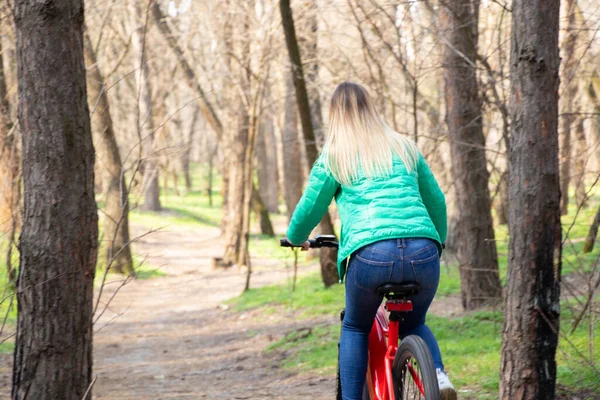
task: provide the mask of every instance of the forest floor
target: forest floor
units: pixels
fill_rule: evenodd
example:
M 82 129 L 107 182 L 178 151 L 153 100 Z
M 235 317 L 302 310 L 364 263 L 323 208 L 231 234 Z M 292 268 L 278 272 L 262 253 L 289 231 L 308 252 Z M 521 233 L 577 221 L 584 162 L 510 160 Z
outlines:
M 241 296 L 246 274 L 236 268 L 212 270 L 212 258 L 222 256 L 223 245 L 218 226 L 220 207 L 207 206 L 205 199 L 197 194 L 181 198 L 171 197 L 168 208 L 162 213 L 132 213 L 132 234 L 140 238 L 132 245 L 136 256 L 147 260 L 143 269 L 145 279 L 132 280 L 120 289 L 122 278 L 110 274 L 103 290 L 94 335 L 94 398 L 103 399 L 333 399 L 335 395 L 335 363 L 339 330 L 338 313 L 343 304 L 343 288 L 340 284 L 325 290 L 320 281 L 317 260 L 303 253 L 299 257 L 300 278 L 295 293 L 290 290 L 292 251 L 279 248 L 277 239 L 253 234 L 250 246 L 253 269 L 250 291 Z M 497 398 L 499 353 L 502 319 L 500 310 L 485 310 L 475 313 L 466 313 L 461 309 L 458 270 L 444 264 L 444 275 L 430 314 L 461 399 Z M 581 376 L 593 383 L 595 378 L 572 362 L 578 358 L 564 356 L 566 344 L 561 351 L 559 374 L 566 389 L 576 388 Z M 0 399 L 9 399 L 12 353 L 0 347 Z M 565 253 L 566 282 L 573 277 L 574 258 L 578 253 Z M 583 326 L 571 339 L 582 352 L 587 348 Z M 284 232 L 285 216 L 273 216 L 276 231 Z M 499 253 L 502 266 L 506 261 L 506 241 L 499 239 Z M 563 398 L 598 398 L 595 394 L 584 396 L 576 395 Z M 165 228 L 144 236 L 159 225 Z M 8 326 L 8 336 L 14 329 L 14 323 Z M 101 279 L 96 278 L 97 294 Z
M 236 311 L 226 303 L 241 294 L 245 281 L 245 274 L 236 268 L 214 270 L 211 265 L 212 258 L 222 255 L 222 245 L 218 227 L 163 229 L 140 239 L 134 245 L 135 254 L 146 256 L 148 264 L 158 268 L 162 276 L 132 281 L 120 288 L 116 296 L 111 298 L 123 280 L 109 274 L 99 309 L 105 310 L 95 325 L 94 344 L 94 399 L 332 399 L 335 395 L 335 372 L 300 372 L 284 367 L 286 351 L 264 351 L 272 344 L 290 332 L 334 323 L 336 316 L 298 319 L 287 310 L 265 316 L 260 310 Z M 252 275 L 252 288 L 284 282 L 290 278 L 290 265 L 260 254 L 252 259 L 255 270 Z M 0 354 L 0 399 L 9 399 L 12 355 Z M 449 302 L 447 298 L 443 304 L 435 305 L 438 312 L 445 314 L 460 307 L 459 301 Z M 318 271 L 318 266 L 314 262 L 300 266 L 300 275 Z M 141 235 L 149 230 L 147 226 L 133 225 L 134 234 Z
M 134 281 L 123 288 L 97 324 L 95 339 L 95 375 L 99 376 L 93 392 L 96 399 L 333 399 L 335 391 L 335 374 L 299 373 L 282 368 L 286 352 L 265 352 L 270 344 L 279 339 L 287 332 L 332 322 L 336 316 L 298 320 L 286 311 L 265 316 L 258 311 L 235 312 L 224 302 L 241 294 L 245 281 L 245 274 L 235 268 L 228 270 L 214 270 L 211 266 L 212 257 L 221 256 L 222 250 L 218 228 L 205 228 L 200 229 L 156 232 L 137 243 L 135 250 L 137 254 L 147 254 L 149 263 L 167 275 L 156 279 Z M 252 262 L 256 269 L 252 275 L 252 287 L 284 282 L 291 272 L 281 261 L 262 257 L 254 257 Z M 302 266 L 301 274 L 317 270 L 318 265 Z M 438 312 L 448 313 L 449 302 L 437 305 Z M 454 305 L 458 311 L 460 307 L 458 300 Z M 138 235 L 144 231 L 137 226 Z M 110 296 L 110 292 L 104 295 L 107 300 Z
M 241 294 L 245 281 L 245 274 L 237 269 L 215 270 L 211 268 L 211 259 L 222 254 L 218 228 L 206 228 L 190 230 L 165 230 L 146 237 L 135 245 L 136 254 L 147 254 L 149 263 L 160 268 L 166 276 L 131 282 L 121 290 L 97 324 L 95 339 L 95 363 L 94 374 L 99 376 L 93 392 L 96 399 L 291 399 L 332 399 L 333 376 L 322 377 L 314 374 L 298 375 L 279 368 L 280 361 L 276 355 L 266 354 L 263 350 L 280 334 L 295 323 L 284 315 L 273 315 L 267 318 L 254 318 L 250 313 L 232 312 L 223 301 Z M 290 271 L 279 261 L 256 257 L 252 261 L 257 267 L 252 276 L 252 287 L 261 286 L 285 280 Z M 304 271 L 313 270 L 317 267 L 305 267 Z M 139 226 L 135 228 L 138 233 L 144 232 Z
M 146 257 L 147 263 L 157 268 L 161 275 L 148 279 L 133 280 L 121 287 L 122 278 L 109 274 L 98 312 L 104 312 L 95 325 L 94 342 L 94 399 L 105 399 L 332 399 L 336 377 L 316 374 L 297 374 L 281 368 L 282 354 L 268 354 L 263 351 L 271 342 L 281 337 L 281 333 L 295 328 L 296 322 L 286 313 L 265 317 L 232 310 L 223 302 L 239 295 L 244 287 L 246 275 L 236 268 L 215 270 L 211 266 L 212 257 L 221 256 L 223 250 L 218 228 L 205 226 L 161 230 L 147 235 L 134 243 L 135 254 Z M 251 258 L 254 268 L 251 285 L 257 287 L 285 281 L 291 273 L 288 266 L 280 261 L 259 256 Z M 0 399 L 10 399 L 11 354 L 0 354 Z M 143 235 L 150 227 L 133 225 L 134 235 Z M 300 274 L 317 270 L 317 265 L 302 265 Z

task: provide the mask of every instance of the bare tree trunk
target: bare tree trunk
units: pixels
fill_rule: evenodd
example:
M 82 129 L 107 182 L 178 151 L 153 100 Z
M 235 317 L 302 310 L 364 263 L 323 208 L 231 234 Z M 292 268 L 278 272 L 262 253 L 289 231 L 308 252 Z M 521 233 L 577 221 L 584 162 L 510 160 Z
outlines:
M 252 178 L 253 172 L 252 166 L 254 157 L 254 150 L 256 143 L 256 138 L 258 134 L 258 123 L 256 115 L 251 113 L 248 119 L 249 124 L 248 131 L 248 144 L 245 149 L 245 159 L 243 183 L 244 192 L 243 197 L 242 220 L 240 240 L 240 247 L 238 257 L 238 265 L 246 267 L 246 281 L 244 291 L 250 290 L 250 278 L 252 273 L 252 269 L 248 246 L 249 246 L 250 220 L 252 193 L 254 187 Z
M 216 145 L 215 148 L 209 155 L 208 164 L 208 168 L 206 184 L 206 193 L 208 198 L 209 206 L 212 207 L 213 205 L 213 192 L 214 170 L 214 161 L 216 154 Z
M 105 206 L 103 222 L 104 226 L 104 240 L 106 244 L 106 251 L 105 256 L 106 266 L 120 273 L 134 274 L 133 264 L 130 246 L 129 225 L 128 219 L 129 207 L 128 189 L 115 136 L 108 98 L 105 89 L 105 84 L 89 35 L 84 33 L 84 52 L 89 68 L 87 74 L 88 99 L 91 112 L 91 122 L 95 140 L 95 147 L 98 152 L 98 159 L 103 171 L 103 183 Z
M 143 191 L 144 203 L 142 208 L 149 211 L 157 211 L 161 210 L 158 160 L 154 153 L 154 126 L 152 104 L 152 90 L 149 77 L 149 70 L 147 54 L 148 47 L 146 45 L 147 22 L 146 13 L 141 10 L 137 0 L 129 0 L 130 16 L 132 31 L 132 53 L 140 70 L 136 72 L 137 91 L 136 99 L 137 103 L 136 126 L 143 151 Z
M 297 103 L 304 136 L 306 160 L 310 167 L 314 164 L 318 155 L 313 127 L 313 122 L 311 118 L 311 111 L 308 94 L 306 87 L 300 53 L 297 40 L 294 26 L 294 22 L 289 0 L 280 0 L 280 8 L 286 41 L 292 67 Z M 321 269 L 323 281 L 326 287 L 330 286 L 338 281 L 337 267 L 337 251 L 321 251 Z M 334 234 L 333 225 L 328 211 L 324 216 L 320 225 L 322 233 L 329 234 Z
M 455 180 L 457 207 L 459 211 L 456 223 L 455 239 L 457 244 L 457 254 L 460 265 L 462 305 L 467 310 L 472 310 L 487 304 L 499 302 L 501 295 L 501 287 L 499 278 L 496 246 L 491 213 L 491 201 L 488 187 L 489 173 L 486 166 L 485 139 L 483 134 L 481 106 L 476 75 L 478 3 L 472 0 L 453 0 L 447 2 L 442 9 L 441 24 L 448 43 L 444 50 L 444 71 L 448 130 L 452 160 L 452 168 Z
M 82 0 L 55 0 L 43 7 L 36 0 L 16 0 L 14 14 L 16 29 L 19 90 L 19 116 L 23 148 L 24 215 L 20 246 L 20 263 L 17 294 L 18 317 L 13 376 L 12 398 L 16 400 L 31 399 L 56 399 L 73 400 L 92 399 L 91 393 L 84 397 L 92 379 L 92 315 L 93 287 L 97 250 L 97 211 L 94 195 L 94 154 L 86 92 L 83 37 L 84 8 Z
M 562 55 L 563 59 L 561 69 L 561 81 L 563 89 L 559 100 L 562 112 L 560 135 L 560 163 L 561 215 L 568 215 L 569 195 L 569 189 L 571 177 L 571 155 L 572 151 L 571 142 L 571 128 L 576 119 L 574 114 L 576 110 L 574 104 L 578 90 L 574 75 L 576 71 L 578 60 L 575 56 L 576 36 L 575 12 L 574 7 L 575 0 L 565 0 L 564 6 L 567 16 L 568 24 L 562 45 Z
M 274 131 L 273 121 L 270 114 L 262 118 L 258 134 L 256 153 L 257 163 L 258 190 L 269 212 L 278 213 L 279 209 L 278 171 L 277 164 L 277 155 Z
M 561 251 L 560 194 L 558 151 L 558 94 L 560 61 L 558 47 L 559 16 L 560 0 L 533 0 L 529 1 L 515 1 L 512 8 L 511 69 L 511 94 L 510 103 L 512 126 L 509 155 L 509 224 L 510 236 L 500 383 L 500 398 L 508 400 L 534 399 L 550 400 L 555 398 L 556 361 L 555 356 L 558 340 L 560 309 Z
M 190 129 L 185 140 L 183 148 L 181 152 L 181 160 L 182 170 L 184 177 L 187 192 L 192 190 L 192 181 L 190 173 L 190 159 L 193 142 L 195 134 L 195 126 L 199 115 L 198 108 L 194 108 L 192 116 L 192 120 L 190 125 Z M 211 160 L 213 156 L 211 153 Z
M 247 162 L 246 158 L 247 149 L 250 145 L 249 136 L 250 125 L 250 120 L 244 107 L 240 105 L 239 110 L 238 125 L 235 137 L 232 138 L 229 148 L 230 161 L 228 166 L 229 172 L 229 179 L 227 217 L 224 234 L 225 242 L 225 248 L 223 260 L 224 265 L 232 265 L 238 262 L 242 256 L 240 255 L 243 251 L 242 244 L 244 217 L 244 211 L 246 187 L 244 179 L 246 178 L 245 168 L 249 165 L 251 169 L 252 162 Z M 249 180 L 252 181 L 251 175 Z
M 304 176 L 301 158 L 301 138 L 298 131 L 298 117 L 294 92 L 292 71 L 286 75 L 285 86 L 284 119 L 284 125 L 282 129 L 283 167 L 282 172 L 284 179 L 283 193 L 288 217 L 290 219 L 296 206 L 302 195 L 302 190 L 304 182 Z
M 307 62 L 306 82 L 310 104 L 313 127 L 317 148 L 320 149 L 324 145 L 325 139 L 325 135 L 323 131 L 323 121 L 318 79 L 319 75 L 318 34 L 318 3 L 314 1 L 307 3 L 303 20 L 306 26 L 299 30 L 306 33 L 300 39 L 300 46 L 301 50 L 305 55 L 305 59 Z

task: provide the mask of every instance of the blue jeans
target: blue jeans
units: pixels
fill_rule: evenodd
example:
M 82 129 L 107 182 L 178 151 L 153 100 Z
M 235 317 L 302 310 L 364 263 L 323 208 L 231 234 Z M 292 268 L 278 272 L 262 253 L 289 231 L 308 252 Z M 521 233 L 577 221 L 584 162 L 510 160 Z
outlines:
M 426 314 L 437 290 L 440 274 L 440 264 L 437 244 L 429 239 L 393 239 L 380 241 L 364 247 L 355 252 L 350 260 L 346 276 L 346 304 L 340 343 L 340 368 L 342 395 L 343 400 L 360 400 L 365 382 L 368 359 L 368 340 L 377 310 L 384 298 L 376 294 L 376 288 L 385 283 L 392 282 L 398 283 L 408 281 L 419 282 L 421 289 L 417 295 L 409 297 L 413 304 L 413 311 L 406 314 L 400 325 L 400 338 L 413 334 L 421 337 L 429 347 L 436 368 L 443 369 L 441 354 L 435 336 L 425 324 Z

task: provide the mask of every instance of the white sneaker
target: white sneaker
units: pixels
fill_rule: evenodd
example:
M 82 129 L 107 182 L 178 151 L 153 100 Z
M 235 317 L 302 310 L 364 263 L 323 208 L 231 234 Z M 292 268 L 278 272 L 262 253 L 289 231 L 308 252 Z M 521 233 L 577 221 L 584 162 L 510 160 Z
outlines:
M 440 390 L 440 400 L 457 400 L 457 395 L 454 387 L 450 381 L 446 373 L 441 370 L 440 368 L 436 369 L 439 388 Z

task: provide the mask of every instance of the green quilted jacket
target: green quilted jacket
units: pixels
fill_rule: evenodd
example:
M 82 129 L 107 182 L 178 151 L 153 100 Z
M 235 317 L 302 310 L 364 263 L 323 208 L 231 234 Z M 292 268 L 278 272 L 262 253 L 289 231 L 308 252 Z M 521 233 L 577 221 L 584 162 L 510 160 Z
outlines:
M 304 242 L 322 218 L 334 197 L 342 223 L 338 261 L 338 272 L 342 283 L 347 262 L 344 262 L 353 252 L 371 243 L 387 239 L 402 238 L 430 238 L 437 242 L 441 253 L 441 244 L 446 240 L 447 228 L 447 219 L 445 197 L 424 158 L 419 154 L 417 166 L 409 173 L 400 158 L 394 157 L 392 173 L 387 177 L 367 178 L 360 174 L 357 180 L 350 185 L 340 185 L 326 168 L 320 157 L 311 170 L 306 189 L 293 214 L 287 233 L 288 240 L 294 244 L 300 244 Z

